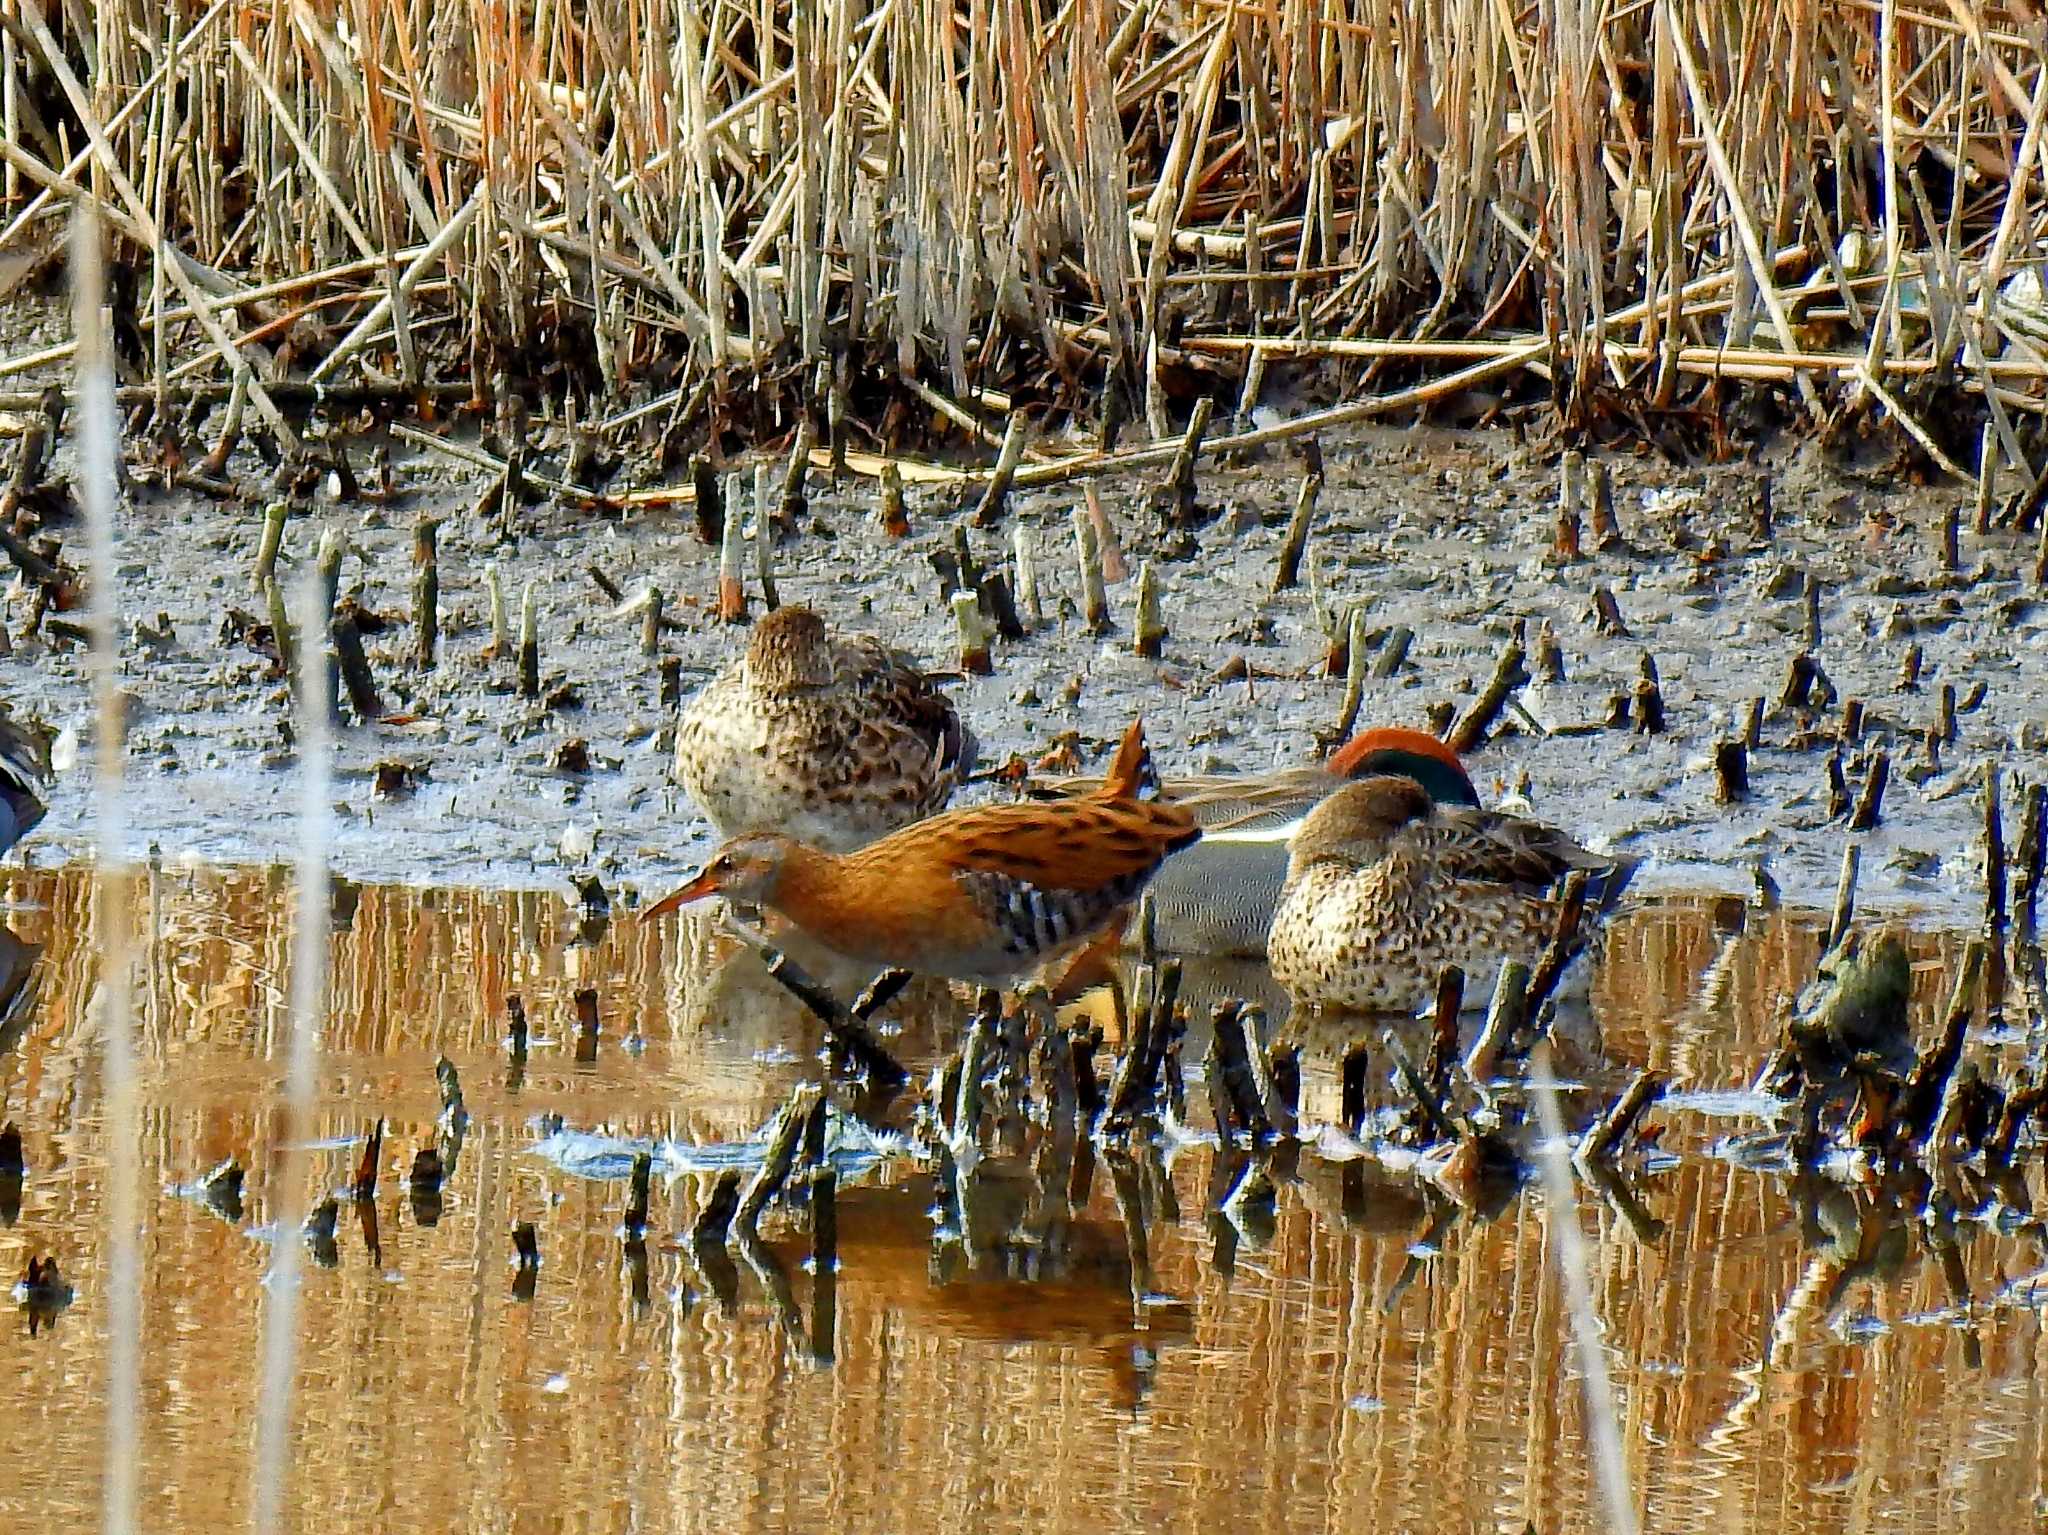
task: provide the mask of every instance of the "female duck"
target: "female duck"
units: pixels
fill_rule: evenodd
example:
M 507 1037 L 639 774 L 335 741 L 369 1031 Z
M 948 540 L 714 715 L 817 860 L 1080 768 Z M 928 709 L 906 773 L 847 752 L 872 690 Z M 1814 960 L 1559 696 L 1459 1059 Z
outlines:
M 698 693 L 677 724 L 675 774 L 723 837 L 770 828 L 824 849 L 845 852 L 928 815 L 943 805 L 971 768 L 977 744 L 935 682 L 905 657 L 870 636 L 834 639 L 816 613 L 802 606 L 784 606 L 755 624 L 746 653 Z
M 1413 729 L 1393 727 L 1361 731 L 1324 761 L 1251 776 L 1192 776 L 1173 780 L 1162 788 L 1162 799 L 1190 810 L 1205 834 L 1201 843 L 1163 869 L 1152 887 L 1158 945 L 1168 951 L 1222 958 L 1262 956 L 1288 871 L 1288 843 L 1306 814 L 1347 781 L 1392 774 L 1416 782 L 1440 805 L 1478 808 L 1478 794 L 1457 755 L 1437 737 Z M 1032 784 L 1027 791 L 1042 798 L 1092 793 L 1096 784 L 1082 778 Z
M 1505 957 L 1535 961 L 1550 941 L 1557 922 L 1557 886 L 1575 868 L 1589 872 L 1584 935 L 1594 915 L 1614 903 L 1634 872 L 1635 862 L 1593 854 L 1556 828 L 1506 814 L 1440 804 L 1412 778 L 1380 774 L 1346 785 L 1328 796 L 1303 820 L 1290 845 L 1286 880 L 1268 937 L 1272 975 L 1300 1004 L 1359 1011 L 1415 1011 L 1431 996 L 1441 967 L 1456 963 L 1467 975 L 1466 998 L 1483 1005 Z

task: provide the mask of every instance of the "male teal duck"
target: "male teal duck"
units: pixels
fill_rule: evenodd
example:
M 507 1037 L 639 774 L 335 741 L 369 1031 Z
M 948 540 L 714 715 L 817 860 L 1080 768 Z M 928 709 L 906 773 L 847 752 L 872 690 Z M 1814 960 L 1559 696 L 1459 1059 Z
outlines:
M 1204 831 L 1203 840 L 1167 864 L 1151 885 L 1158 945 L 1171 952 L 1222 957 L 1261 957 L 1286 878 L 1289 840 L 1309 810 L 1345 783 L 1373 775 L 1397 775 L 1421 786 L 1437 804 L 1477 808 L 1478 794 L 1456 754 L 1435 736 L 1409 728 L 1374 728 L 1355 735 L 1324 761 L 1253 775 L 1183 777 L 1164 784 L 1162 801 L 1187 808 Z M 1044 798 L 1094 793 L 1095 780 L 1076 778 L 1035 783 L 1030 791 Z

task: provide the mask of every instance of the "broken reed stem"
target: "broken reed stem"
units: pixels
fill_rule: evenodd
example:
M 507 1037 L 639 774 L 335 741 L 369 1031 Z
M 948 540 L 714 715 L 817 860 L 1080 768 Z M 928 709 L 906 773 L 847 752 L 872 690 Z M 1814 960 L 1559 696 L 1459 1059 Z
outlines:
M 884 534 L 893 539 L 909 537 L 910 531 L 901 472 L 892 459 L 884 464 L 881 474 L 880 522 Z
M 290 514 L 290 504 L 285 501 L 275 501 L 266 507 L 258 549 L 250 578 L 250 591 L 259 594 L 263 593 L 274 583 L 276 563 L 286 522 Z
M 1642 1115 L 1663 1093 L 1664 1083 L 1660 1074 L 1650 1069 L 1640 1069 L 1608 1111 L 1582 1139 L 1573 1159 L 1582 1167 L 1591 1167 L 1611 1159 L 1623 1139 L 1640 1119 Z
M 1530 1016 L 1538 1015 L 1571 961 L 1579 951 L 1577 940 L 1583 917 L 1590 876 L 1586 870 L 1574 869 L 1566 876 L 1557 896 L 1553 936 L 1531 973 L 1525 1003 Z
M 1297 584 L 1301 559 L 1307 542 L 1316 505 L 1323 484 L 1321 474 L 1312 472 L 1304 476 L 1297 493 L 1294 510 L 1281 547 L 1272 590 L 1275 594 L 1292 588 Z
M 1591 599 L 1596 631 L 1606 637 L 1630 638 L 1630 631 L 1620 612 L 1617 599 L 1611 589 L 1604 584 L 1595 589 Z
M 1020 463 L 1026 442 L 1028 425 L 1023 410 L 1014 410 L 1009 417 L 995 467 L 986 484 L 973 520 L 977 527 L 992 527 L 1000 520 L 1006 508 L 1012 480 Z
M 841 353 L 832 369 L 826 392 L 828 471 L 832 483 L 836 485 L 844 479 L 847 469 L 850 406 L 845 368 L 845 355 Z
M 704 455 L 698 454 L 690 458 L 689 469 L 693 491 L 693 516 L 699 541 L 707 546 L 723 547 L 726 530 L 726 517 L 722 484 L 716 469 Z
M 506 1038 L 506 1047 L 509 1058 L 515 1066 L 524 1065 L 527 1056 L 528 1048 L 529 1027 L 522 996 L 518 994 L 508 994 L 505 1000 L 508 1018 L 508 1032 Z
M 1089 634 L 1104 634 L 1110 628 L 1101 549 L 1095 523 L 1085 508 L 1076 507 L 1072 514 L 1077 563 L 1083 592 L 1082 611 L 1084 626 Z
M 287 612 L 285 596 L 281 584 L 273 578 L 268 584 L 265 592 L 269 619 L 281 666 L 288 678 L 296 674 L 296 638 Z
M 1617 518 L 1611 474 L 1604 460 L 1594 459 L 1587 463 L 1587 497 L 1589 504 L 1589 520 L 1596 548 L 1602 552 L 1613 552 L 1625 549 L 1625 542 Z
M 318 574 L 324 606 L 324 619 L 330 623 L 339 597 L 340 569 L 347 550 L 347 541 L 338 529 L 330 527 L 322 531 L 316 546 L 315 568 Z
M 1016 586 L 1016 600 L 1026 632 L 1035 632 L 1043 628 L 1045 622 L 1031 535 L 1028 529 L 1020 522 L 1013 530 L 1013 561 Z
M 782 1187 L 794 1165 L 804 1129 L 813 1109 L 822 1099 L 822 1089 L 815 1084 L 803 1084 L 795 1090 L 781 1112 L 761 1164 L 747 1185 L 735 1212 L 735 1221 L 741 1233 L 752 1234 L 768 1203 Z
M 1413 630 L 1405 624 L 1397 624 L 1390 629 L 1372 663 L 1368 674 L 1371 679 L 1379 680 L 1393 676 L 1405 660 L 1414 638 Z
M 2033 943 L 2037 933 L 2038 900 L 2044 872 L 2044 858 L 2048 858 L 2048 784 L 2036 782 L 2026 785 L 2022 797 L 2022 820 L 2018 850 L 2018 864 L 2014 877 L 2012 901 L 2016 918 L 2015 932 L 2016 942 Z
M 1167 631 L 1161 611 L 1161 601 L 1153 563 L 1148 559 L 1141 566 L 1137 589 L 1135 612 L 1133 622 L 1133 652 L 1142 659 L 1159 660 Z
M 810 457 L 815 445 L 815 431 L 807 415 L 800 423 L 785 467 L 777 510 L 778 519 L 793 527 L 799 526 L 807 510 L 805 487 Z
M 536 595 L 534 582 L 528 582 L 523 590 L 520 611 L 517 663 L 518 673 L 518 697 L 536 701 L 540 696 Z
M 435 666 L 439 637 L 438 605 L 440 588 L 438 566 L 438 541 L 439 519 L 423 516 L 414 526 L 414 560 L 416 568 L 413 587 L 415 638 L 415 665 L 422 670 L 430 670 Z
M 1844 847 L 1836 896 L 1826 940 L 1822 950 L 1823 954 L 1831 953 L 1841 944 L 1853 920 L 1856 891 L 1860 870 L 1860 844 L 1853 842 Z
M 724 1248 L 740 1199 L 741 1173 L 736 1169 L 728 1168 L 719 1175 L 712 1192 L 693 1223 L 690 1236 L 693 1250 Z
M 1880 749 L 1872 755 L 1849 825 L 1850 830 L 1860 832 L 1873 831 L 1880 823 L 1882 802 L 1890 770 L 1890 756 L 1888 751 Z
M 1099 555 L 1101 579 L 1110 583 L 1118 583 L 1128 579 L 1130 573 L 1114 523 L 1103 503 L 1096 486 L 1091 482 L 1084 484 L 1084 506 L 1095 531 Z
M 487 592 L 491 635 L 488 654 L 494 659 L 504 656 L 510 648 L 506 606 L 500 573 L 495 561 L 485 564 L 484 577 Z
M 1980 445 L 1973 511 L 1973 529 L 1980 537 L 1991 532 L 1999 451 L 1993 422 L 1987 417 L 1980 430 Z
M 1742 739 L 1718 741 L 1714 753 L 1714 769 L 1716 777 L 1716 799 L 1723 804 L 1733 804 L 1745 800 L 1749 792 L 1749 781 L 1747 747 Z
M 621 1223 L 628 1237 L 643 1235 L 648 1225 L 651 1189 L 652 1155 L 646 1151 L 635 1155 L 631 1172 L 627 1206 Z
M 1368 628 L 1366 610 L 1363 603 L 1353 604 L 1349 613 L 1347 626 L 1345 686 L 1338 719 L 1335 724 L 1330 739 L 1339 744 L 1349 739 L 1362 706 L 1363 692 L 1369 669 L 1366 652 Z
M 650 585 L 642 597 L 642 625 L 640 647 L 642 656 L 646 658 L 659 657 L 663 618 L 664 596 L 660 588 Z
M 1196 400 L 1188 426 L 1173 457 L 1166 480 L 1154 496 L 1164 522 L 1173 526 L 1184 526 L 1194 521 L 1196 512 L 1196 465 L 1204 438 L 1214 410 L 1214 398 L 1205 394 Z
M 749 617 L 745 580 L 745 543 L 742 518 L 734 514 L 725 517 L 721 526 L 717 610 L 720 621 L 729 624 L 744 624 Z
M 1431 1044 L 1425 1063 L 1425 1073 L 1433 1088 L 1440 1096 L 1448 1090 L 1452 1066 L 1457 1058 L 1459 1016 L 1462 1008 L 1466 977 L 1463 969 L 1455 964 L 1445 964 L 1437 975 L 1433 1001 Z
M 1342 1058 L 1340 1080 L 1340 1125 L 1346 1134 L 1356 1139 L 1362 1136 L 1366 1116 L 1370 1059 L 1368 1042 L 1360 1040 L 1353 1042 Z
M 1512 693 L 1530 680 L 1524 664 L 1524 624 L 1518 618 L 1497 662 L 1495 670 L 1485 689 L 1443 738 L 1452 751 L 1462 756 L 1474 751 L 1481 745 Z
M 864 1020 L 840 1005 L 828 990 L 809 977 L 779 949 L 747 939 L 760 955 L 767 974 L 794 996 L 822 1023 L 832 1046 L 877 1089 L 894 1089 L 907 1080 L 907 1073 L 867 1028 Z
M 241 438 L 251 374 L 247 367 L 240 367 L 234 373 L 221 428 L 212 447 L 198 465 L 198 475 L 214 480 L 224 479 L 234 450 Z M 165 335 L 165 328 L 159 327 L 156 338 L 161 342 Z M 161 391 L 165 381 L 161 377 L 156 381 Z M 166 408 L 165 402 L 159 402 L 159 411 Z
M 1559 490 L 1551 553 L 1553 558 L 1562 562 L 1576 561 L 1582 556 L 1582 516 L 1581 505 L 1585 480 L 1585 458 L 1579 450 L 1568 450 L 1560 457 Z
M 1666 728 L 1665 710 L 1658 670 L 1653 655 L 1646 650 L 1639 659 L 1639 676 L 1632 695 L 1634 729 L 1639 734 L 1663 734 Z
M 949 596 L 948 605 L 955 621 L 959 661 L 962 670 L 974 675 L 991 675 L 993 668 L 990 647 L 995 631 L 982 616 L 979 596 L 974 591 L 956 591 Z
M 364 647 L 359 623 L 351 602 L 349 610 L 334 617 L 329 626 L 335 661 L 353 713 L 359 723 L 368 724 L 381 719 L 384 713 Z
M 1515 1037 L 1527 1023 L 1530 968 L 1520 960 L 1508 959 L 1501 966 L 1483 1027 L 1464 1061 L 1463 1070 L 1470 1081 L 1483 1084 L 1495 1077 L 1500 1059 L 1511 1049 Z
M 1209 1072 L 1212 1094 L 1217 1100 L 1219 1124 L 1226 1132 L 1233 1124 L 1255 1142 L 1271 1135 L 1273 1127 L 1258 1089 L 1251 1059 L 1252 1053 L 1245 1026 L 1243 1005 L 1231 999 L 1217 1004 L 1212 1012 L 1212 1036 Z
M 754 540 L 757 578 L 760 586 L 764 609 L 772 613 L 780 608 L 780 600 L 774 570 L 775 548 L 777 537 L 776 521 L 771 500 L 772 486 L 772 470 L 764 460 L 755 464 L 753 508 L 755 520 Z

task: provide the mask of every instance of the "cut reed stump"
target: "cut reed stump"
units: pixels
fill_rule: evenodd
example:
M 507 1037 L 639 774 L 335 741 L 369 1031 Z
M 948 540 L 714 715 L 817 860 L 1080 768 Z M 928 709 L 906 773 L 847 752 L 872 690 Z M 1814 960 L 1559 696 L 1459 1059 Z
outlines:
M 893 460 L 884 464 L 881 474 L 880 526 L 885 535 L 893 540 L 909 537 L 910 525 L 906 508 L 901 472 Z
M 1152 506 L 1165 526 L 1186 528 L 1196 520 L 1196 465 L 1214 409 L 1214 399 L 1205 395 L 1196 401 L 1187 427 L 1174 454 L 1166 479 L 1151 495 Z
M 777 509 L 777 517 L 786 526 L 794 528 L 800 524 L 807 511 L 806 481 L 811 455 L 815 446 L 815 431 L 806 417 L 799 425 L 785 468 Z
M 1090 634 L 1104 634 L 1110 629 L 1101 546 L 1095 523 L 1086 509 L 1077 507 L 1072 515 L 1077 564 L 1082 592 L 1082 614 L 1084 626 Z
M 439 598 L 438 543 L 439 519 L 422 515 L 414 529 L 414 571 L 413 594 L 415 639 L 414 665 L 422 670 L 430 670 L 435 666 L 439 637 Z
M 725 536 L 726 517 L 722 484 L 717 471 L 706 457 L 697 454 L 690 461 L 689 468 L 693 491 L 693 514 L 698 540 L 707 547 L 722 548 Z
M 538 621 L 534 583 L 528 582 L 523 591 L 520 609 L 518 650 L 517 655 L 518 697 L 536 701 L 540 696 L 540 682 L 538 640 Z
M 1562 563 L 1576 561 L 1582 557 L 1582 507 L 1586 475 L 1585 457 L 1577 450 L 1567 450 L 1559 461 L 1559 492 L 1550 554 L 1553 560 Z
M 1744 741 L 1736 739 L 1718 741 L 1714 751 L 1714 768 L 1716 779 L 1716 799 L 1723 804 L 1738 803 L 1747 798 L 1749 791 L 1748 754 Z
M 721 621 L 728 624 L 744 624 L 749 620 L 745 578 L 745 540 L 741 518 L 735 515 L 724 518 L 720 540 L 717 612 Z
M 1141 658 L 1155 660 L 1160 659 L 1163 643 L 1168 631 L 1163 619 L 1160 596 L 1153 563 L 1148 559 L 1141 565 L 1133 625 L 1133 651 Z

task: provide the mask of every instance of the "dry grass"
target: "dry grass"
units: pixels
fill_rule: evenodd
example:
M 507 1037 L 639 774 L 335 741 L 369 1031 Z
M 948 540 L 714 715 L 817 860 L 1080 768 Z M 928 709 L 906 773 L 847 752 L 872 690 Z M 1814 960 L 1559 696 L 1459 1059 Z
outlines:
M 2048 304 L 2034 275 L 2048 209 L 2039 160 L 2048 75 L 2033 6 L 1875 0 L 1428 0 L 826 1 L 273 0 L 268 5 L 67 1 L 7 7 L 4 258 L 54 236 L 66 192 L 93 196 L 124 240 L 134 308 L 133 376 L 168 391 L 247 377 L 248 404 L 288 439 L 270 384 L 299 379 L 405 387 L 472 366 L 480 393 L 498 374 L 600 411 L 763 433 L 844 379 L 854 417 L 888 449 L 936 424 L 996 437 L 1014 404 L 1050 422 L 1087 417 L 1115 393 L 1164 440 L 1180 397 L 1210 393 L 1238 412 L 1303 367 L 1355 417 L 1535 374 L 1569 415 L 1686 406 L 1711 379 L 1781 381 L 1816 421 L 1847 400 L 1891 415 L 1937 465 L 1975 458 L 1978 417 L 2011 462 L 2026 463 L 2021 419 L 2048 404 Z

